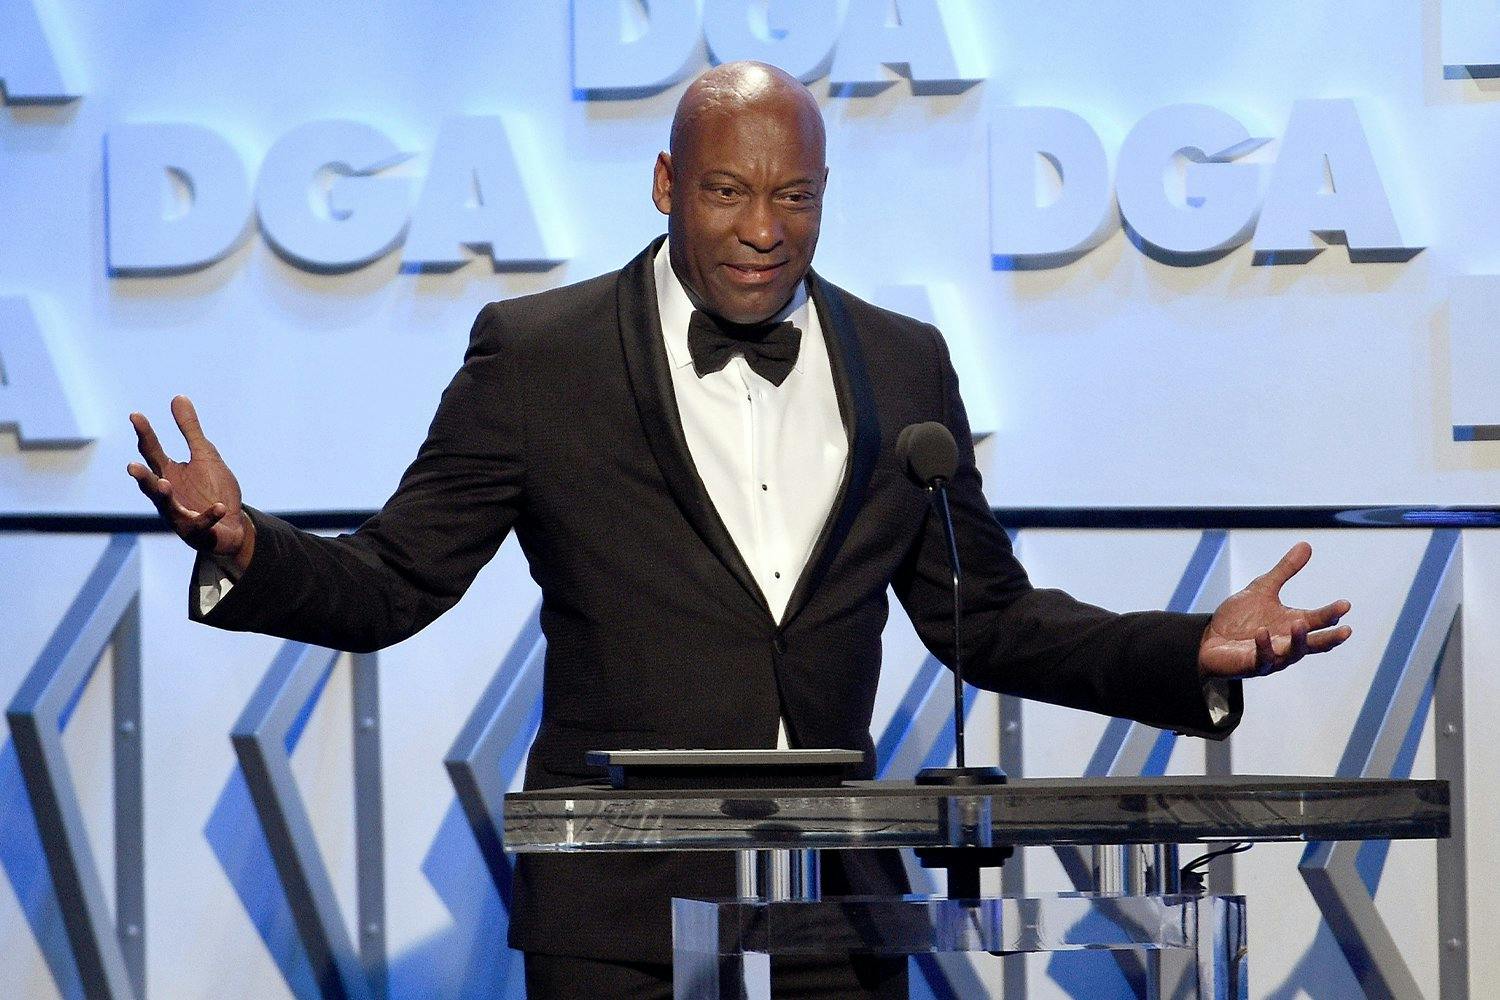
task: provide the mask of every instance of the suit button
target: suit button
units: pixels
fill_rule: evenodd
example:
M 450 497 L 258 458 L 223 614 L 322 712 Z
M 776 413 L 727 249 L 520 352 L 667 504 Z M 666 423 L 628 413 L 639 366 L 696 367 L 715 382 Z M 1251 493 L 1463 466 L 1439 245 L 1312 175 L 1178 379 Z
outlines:
M 785 637 L 778 634 L 773 641 L 773 648 L 777 654 L 786 654 L 788 647 Z

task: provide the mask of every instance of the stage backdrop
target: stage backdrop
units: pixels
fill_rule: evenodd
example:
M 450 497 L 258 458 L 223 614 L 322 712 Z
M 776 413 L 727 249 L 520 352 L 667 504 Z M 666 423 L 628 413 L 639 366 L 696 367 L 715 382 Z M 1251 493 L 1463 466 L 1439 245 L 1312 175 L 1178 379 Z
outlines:
M 1001 507 L 1488 504 L 1500 483 L 1500 349 L 1489 328 L 1500 302 L 1500 186 L 1492 163 L 1500 120 L 1500 7 L 1489 0 L 1007 0 L 514 0 L 246 5 L 0 1 L 0 514 L 140 514 L 148 509 L 123 470 L 135 447 L 125 414 L 140 408 L 166 431 L 170 396 L 186 392 L 254 505 L 278 512 L 376 508 L 409 462 L 482 304 L 616 269 L 665 227 L 649 199 L 650 169 L 686 80 L 716 61 L 762 57 L 807 80 L 828 121 L 830 178 L 817 269 L 859 295 L 939 323 L 954 350 L 991 500 Z M 506 862 L 482 857 L 441 761 L 494 750 L 511 781 L 535 719 L 535 589 L 510 543 L 459 607 L 423 634 L 373 660 L 328 659 L 266 638 L 218 634 L 184 622 L 189 553 L 171 538 L 0 534 L 0 696 L 60 661 L 93 609 L 114 641 L 68 711 L 63 743 L 107 909 L 103 960 L 159 997 L 318 995 L 229 735 L 259 688 L 301 679 L 289 766 L 328 885 L 335 950 L 362 952 L 376 989 L 395 997 L 519 995 L 518 964 L 504 949 Z M 1497 538 L 1413 531 L 1324 533 L 1292 600 L 1353 599 L 1355 638 L 1339 653 L 1251 688 L 1234 762 L 1241 772 L 1358 773 L 1358 741 L 1430 622 L 1400 613 L 1458 581 L 1466 610 L 1460 648 L 1473 665 L 1500 655 Z M 1018 544 L 1036 580 L 1124 610 L 1240 585 L 1272 563 L 1296 533 L 1023 532 Z M 9 731 L 0 735 L 0 980 L 28 998 L 83 995 Z M 1494 955 L 1467 952 L 1498 930 L 1482 905 L 1454 930 L 1467 879 L 1449 879 L 1440 935 L 1433 846 L 1417 844 L 1360 863 L 1389 933 L 1371 963 L 1405 967 L 1427 996 L 1500 976 Z M 1260 847 L 1239 865 L 1239 887 L 1250 896 L 1253 996 L 1349 996 L 1359 990 L 1348 928 L 1330 930 L 1298 874 L 1299 848 Z M 885 768 L 894 775 L 943 757 L 938 675 L 903 621 L 892 622 L 876 724 Z M 1111 738 L 1104 721 L 1032 705 L 1013 718 L 987 698 L 972 725 L 994 753 L 1008 731 L 1026 774 L 1080 774 Z M 1107 996 L 1127 987 L 1113 962 L 1030 960 L 1025 996 Z M 997 962 L 920 964 L 917 994 L 1022 993 L 1020 973 Z M 1425 706 L 1392 766 L 1424 776 L 1442 759 Z M 1458 701 L 1474 719 L 1500 708 L 1500 687 L 1472 670 Z M 1028 890 L 1070 885 L 1050 852 L 1026 851 Z M 1148 764 L 1201 773 L 1203 749 L 1185 741 Z M 1492 774 L 1500 753 L 1454 728 L 1472 771 Z M 1493 829 L 1498 802 L 1479 782 L 1468 823 Z M 502 746 L 465 744 L 471 720 L 504 722 Z M 1500 860 L 1483 840 L 1468 846 L 1470 871 Z M 111 808 L 111 794 L 143 804 L 144 823 Z M 138 676 L 141 708 L 112 700 Z

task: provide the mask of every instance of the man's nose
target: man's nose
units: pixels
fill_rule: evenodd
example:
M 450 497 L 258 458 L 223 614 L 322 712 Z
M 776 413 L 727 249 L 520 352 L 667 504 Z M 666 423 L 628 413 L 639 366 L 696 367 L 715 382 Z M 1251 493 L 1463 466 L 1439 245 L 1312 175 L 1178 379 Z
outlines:
M 741 242 L 761 253 L 769 253 L 784 241 L 784 231 L 779 217 L 774 207 L 767 200 L 753 199 L 741 217 L 738 235 Z

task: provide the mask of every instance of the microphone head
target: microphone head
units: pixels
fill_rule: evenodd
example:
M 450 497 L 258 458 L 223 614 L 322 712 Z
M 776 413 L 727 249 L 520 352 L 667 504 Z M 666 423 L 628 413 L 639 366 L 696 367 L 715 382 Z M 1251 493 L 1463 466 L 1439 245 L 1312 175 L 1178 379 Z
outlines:
M 896 445 L 897 456 L 908 475 L 921 486 L 928 487 L 940 480 L 945 482 L 951 480 L 957 468 L 958 452 L 956 441 L 946 426 L 937 422 L 924 422 L 907 426 L 899 434 Z

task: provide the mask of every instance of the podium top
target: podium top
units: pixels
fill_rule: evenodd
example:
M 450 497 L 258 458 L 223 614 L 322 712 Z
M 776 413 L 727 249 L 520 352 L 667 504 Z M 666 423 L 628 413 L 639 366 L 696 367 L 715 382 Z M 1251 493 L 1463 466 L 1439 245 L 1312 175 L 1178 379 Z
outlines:
M 1007 784 L 980 788 L 920 786 L 908 781 L 847 782 L 839 788 L 636 790 L 595 785 L 511 793 L 505 797 L 503 825 L 506 848 L 522 852 L 901 847 L 1443 838 L 1449 833 L 1449 790 L 1447 781 L 1266 776 L 1144 778 L 1016 778 Z

